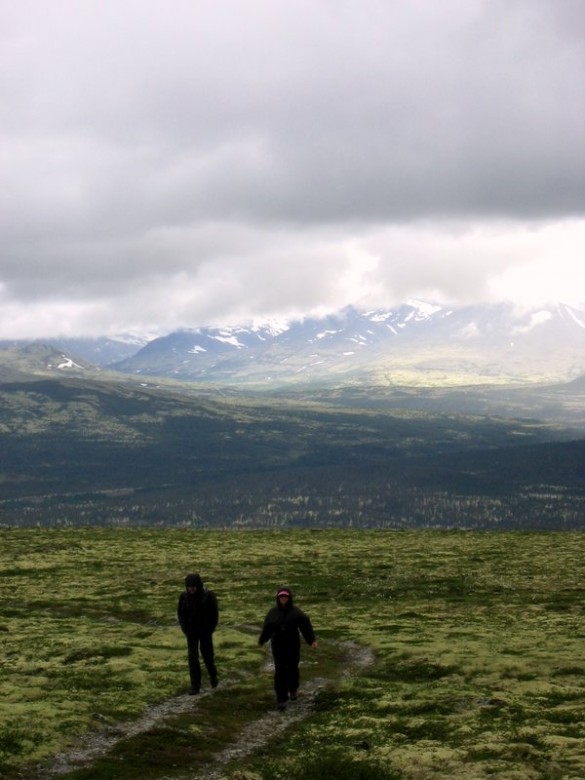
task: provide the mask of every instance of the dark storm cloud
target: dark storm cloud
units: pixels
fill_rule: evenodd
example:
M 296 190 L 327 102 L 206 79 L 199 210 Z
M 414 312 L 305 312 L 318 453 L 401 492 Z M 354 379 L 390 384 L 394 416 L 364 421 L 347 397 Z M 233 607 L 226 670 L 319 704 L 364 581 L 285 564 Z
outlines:
M 424 290 L 463 297 L 488 292 L 492 278 L 540 253 L 531 237 L 562 222 L 573 230 L 583 217 L 585 111 L 581 84 L 585 63 L 585 5 L 572 0 L 446 0 L 299 2 L 129 2 L 61 0 L 14 3 L 1 0 L 2 191 L 0 297 L 11 317 L 19 303 L 32 308 L 74 306 L 77 328 L 100 330 L 124 306 L 128 324 L 143 325 L 145 316 L 168 327 L 204 317 L 286 312 L 347 303 L 352 288 L 396 296 Z M 509 238 L 510 252 L 485 237 L 493 228 Z M 524 242 L 513 238 L 522 228 L 528 232 Z

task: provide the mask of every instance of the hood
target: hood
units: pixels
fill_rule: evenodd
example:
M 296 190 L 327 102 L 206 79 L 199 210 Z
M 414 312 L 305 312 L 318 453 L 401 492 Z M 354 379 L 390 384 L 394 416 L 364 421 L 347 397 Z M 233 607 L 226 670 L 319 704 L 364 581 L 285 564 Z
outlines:
M 288 587 L 284 586 L 278 588 L 275 595 L 276 605 L 281 609 L 290 609 L 293 604 L 293 591 Z M 277 595 L 283 592 L 289 593 L 288 603 L 283 607 L 280 603 Z
M 197 573 L 189 573 L 185 578 L 185 588 L 196 586 L 198 590 L 198 593 L 202 593 L 204 588 L 203 582 L 200 575 Z

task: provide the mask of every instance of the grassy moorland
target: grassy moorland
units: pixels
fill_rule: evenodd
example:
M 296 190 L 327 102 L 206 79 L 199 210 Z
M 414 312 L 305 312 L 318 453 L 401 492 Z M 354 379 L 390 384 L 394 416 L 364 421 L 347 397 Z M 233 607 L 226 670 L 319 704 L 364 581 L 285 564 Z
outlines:
M 313 619 L 321 645 L 317 651 L 304 650 L 303 678 L 307 687 L 316 678 L 327 680 L 308 715 L 234 765 L 226 763 L 215 776 L 243 780 L 309 780 L 334 776 L 339 780 L 422 779 L 576 780 L 585 776 L 585 535 L 574 533 L 307 530 L 232 532 L 181 530 L 3 529 L 0 534 L 0 775 L 9 780 L 52 777 L 50 756 L 84 736 L 136 720 L 150 704 L 173 698 L 190 704 L 145 731 L 128 735 L 88 766 L 61 776 L 74 780 L 154 780 L 204 777 L 217 753 L 273 708 L 270 672 L 255 641 L 265 610 L 271 605 L 274 585 L 290 584 Z M 196 568 L 220 597 L 221 623 L 216 638 L 221 684 L 217 691 L 197 699 L 184 696 L 188 686 L 183 639 L 175 623 L 175 605 L 185 572 Z M 374 662 L 358 670 L 352 666 L 347 648 L 372 648 Z M 274 712 L 274 719 L 291 717 Z

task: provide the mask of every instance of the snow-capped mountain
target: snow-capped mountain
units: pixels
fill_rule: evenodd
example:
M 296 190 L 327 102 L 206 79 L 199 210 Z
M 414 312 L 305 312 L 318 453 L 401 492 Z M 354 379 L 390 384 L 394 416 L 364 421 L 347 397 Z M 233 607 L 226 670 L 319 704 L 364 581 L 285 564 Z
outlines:
M 323 318 L 309 318 L 276 327 L 263 325 L 184 330 L 151 341 L 133 356 L 114 365 L 115 370 L 148 376 L 165 376 L 185 380 L 240 384 L 362 382 L 381 384 L 451 384 L 509 382 L 567 381 L 585 373 L 585 308 L 557 303 L 535 309 L 520 311 L 508 303 L 460 307 L 446 307 L 419 301 L 414 301 L 392 309 L 361 311 L 351 307 Z
M 178 331 L 162 337 L 151 335 L 54 340 L 48 344 L 24 342 L 0 342 L 0 376 L 8 378 L 24 372 L 82 374 L 106 370 L 148 377 L 172 378 L 177 380 L 258 387 L 314 383 L 325 385 L 347 384 L 376 385 L 444 385 L 569 382 L 585 375 L 585 305 L 574 306 L 558 303 L 522 311 L 508 303 L 450 307 L 413 300 L 395 308 L 363 311 L 350 307 L 331 315 L 288 322 L 268 322 L 228 327 L 206 327 Z

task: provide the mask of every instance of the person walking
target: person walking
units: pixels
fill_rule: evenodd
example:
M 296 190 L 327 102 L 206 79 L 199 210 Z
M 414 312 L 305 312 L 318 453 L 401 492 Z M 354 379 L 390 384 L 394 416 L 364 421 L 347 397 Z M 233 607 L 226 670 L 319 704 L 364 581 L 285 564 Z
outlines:
M 187 640 L 189 673 L 191 686 L 189 695 L 197 695 L 201 689 L 201 667 L 199 657 L 200 652 L 209 675 L 211 687 L 216 688 L 218 684 L 218 676 L 214 658 L 213 635 L 218 623 L 218 606 L 216 597 L 214 592 L 205 588 L 201 576 L 197 573 L 190 573 L 185 578 L 185 590 L 180 594 L 177 609 L 178 622 Z
M 274 688 L 276 695 L 278 710 L 285 711 L 288 700 L 295 701 L 297 697 L 300 679 L 299 667 L 300 657 L 300 634 L 309 646 L 315 649 L 318 645 L 310 618 L 298 607 L 293 602 L 293 594 L 291 588 L 283 587 L 276 591 L 276 605 L 267 613 L 258 642 L 261 647 L 270 640 L 274 664 Z

